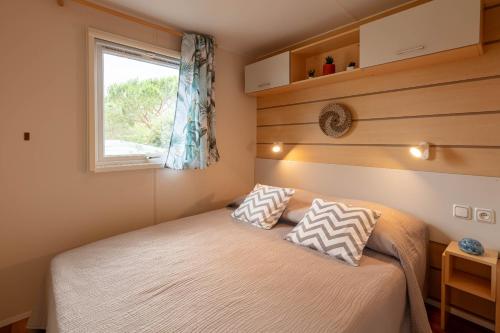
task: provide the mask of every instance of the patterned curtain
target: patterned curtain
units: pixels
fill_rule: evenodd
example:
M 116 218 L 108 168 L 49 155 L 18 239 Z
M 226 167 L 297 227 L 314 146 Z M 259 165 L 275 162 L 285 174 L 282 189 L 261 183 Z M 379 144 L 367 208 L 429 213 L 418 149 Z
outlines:
M 215 97 L 214 42 L 212 37 L 194 34 L 185 34 L 182 39 L 178 94 L 172 135 L 165 167 L 179 170 L 184 169 L 203 169 L 219 160 L 219 155 L 216 144 L 215 121 Z

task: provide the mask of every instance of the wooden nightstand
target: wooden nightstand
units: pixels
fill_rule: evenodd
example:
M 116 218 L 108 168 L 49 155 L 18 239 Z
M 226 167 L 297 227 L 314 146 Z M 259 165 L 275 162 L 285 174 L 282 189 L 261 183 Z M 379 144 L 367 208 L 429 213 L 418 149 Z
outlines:
M 447 313 L 446 309 L 449 296 L 449 288 L 455 288 L 496 303 L 496 311 L 495 332 L 500 333 L 500 302 L 496 302 L 500 298 L 500 281 L 497 281 L 497 277 L 500 273 L 500 265 L 497 265 L 498 261 L 498 251 L 486 250 L 484 256 L 476 256 L 465 253 L 460 250 L 456 241 L 452 241 L 447 247 L 442 256 L 442 273 L 441 296 L 441 327 L 444 331 L 446 325 Z

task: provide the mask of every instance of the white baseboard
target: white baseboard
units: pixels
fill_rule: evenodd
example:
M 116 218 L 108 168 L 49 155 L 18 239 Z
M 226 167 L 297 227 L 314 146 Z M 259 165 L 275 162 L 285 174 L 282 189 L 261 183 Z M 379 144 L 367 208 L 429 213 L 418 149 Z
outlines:
M 493 331 L 495 330 L 495 324 L 487 320 L 461 310 L 452 306 L 448 306 L 448 312 L 454 315 L 469 321 L 486 328 Z M 426 303 L 437 308 L 440 308 L 440 302 L 437 301 L 432 299 L 428 299 L 427 298 Z
M 31 313 L 31 311 L 23 313 L 7 318 L 0 321 L 0 328 L 3 327 L 7 326 L 19 321 L 30 317 Z

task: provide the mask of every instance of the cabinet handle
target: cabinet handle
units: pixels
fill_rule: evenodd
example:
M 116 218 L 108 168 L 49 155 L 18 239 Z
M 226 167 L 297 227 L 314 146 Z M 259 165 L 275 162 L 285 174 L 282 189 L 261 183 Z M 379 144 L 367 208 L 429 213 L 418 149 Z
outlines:
M 268 86 L 272 83 L 268 82 L 267 82 L 265 83 L 259 84 L 258 87 L 260 88 Z
M 421 45 L 414 47 L 398 51 L 397 54 L 398 55 L 402 55 L 413 52 L 420 50 L 425 49 L 425 45 Z

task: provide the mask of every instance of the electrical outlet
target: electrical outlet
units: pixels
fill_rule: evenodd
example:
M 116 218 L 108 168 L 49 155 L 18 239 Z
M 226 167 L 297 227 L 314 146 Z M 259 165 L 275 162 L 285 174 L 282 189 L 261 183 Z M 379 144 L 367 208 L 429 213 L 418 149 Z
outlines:
M 475 208 L 474 211 L 474 217 L 477 222 L 493 224 L 495 224 L 495 211 L 492 209 L 479 208 Z

